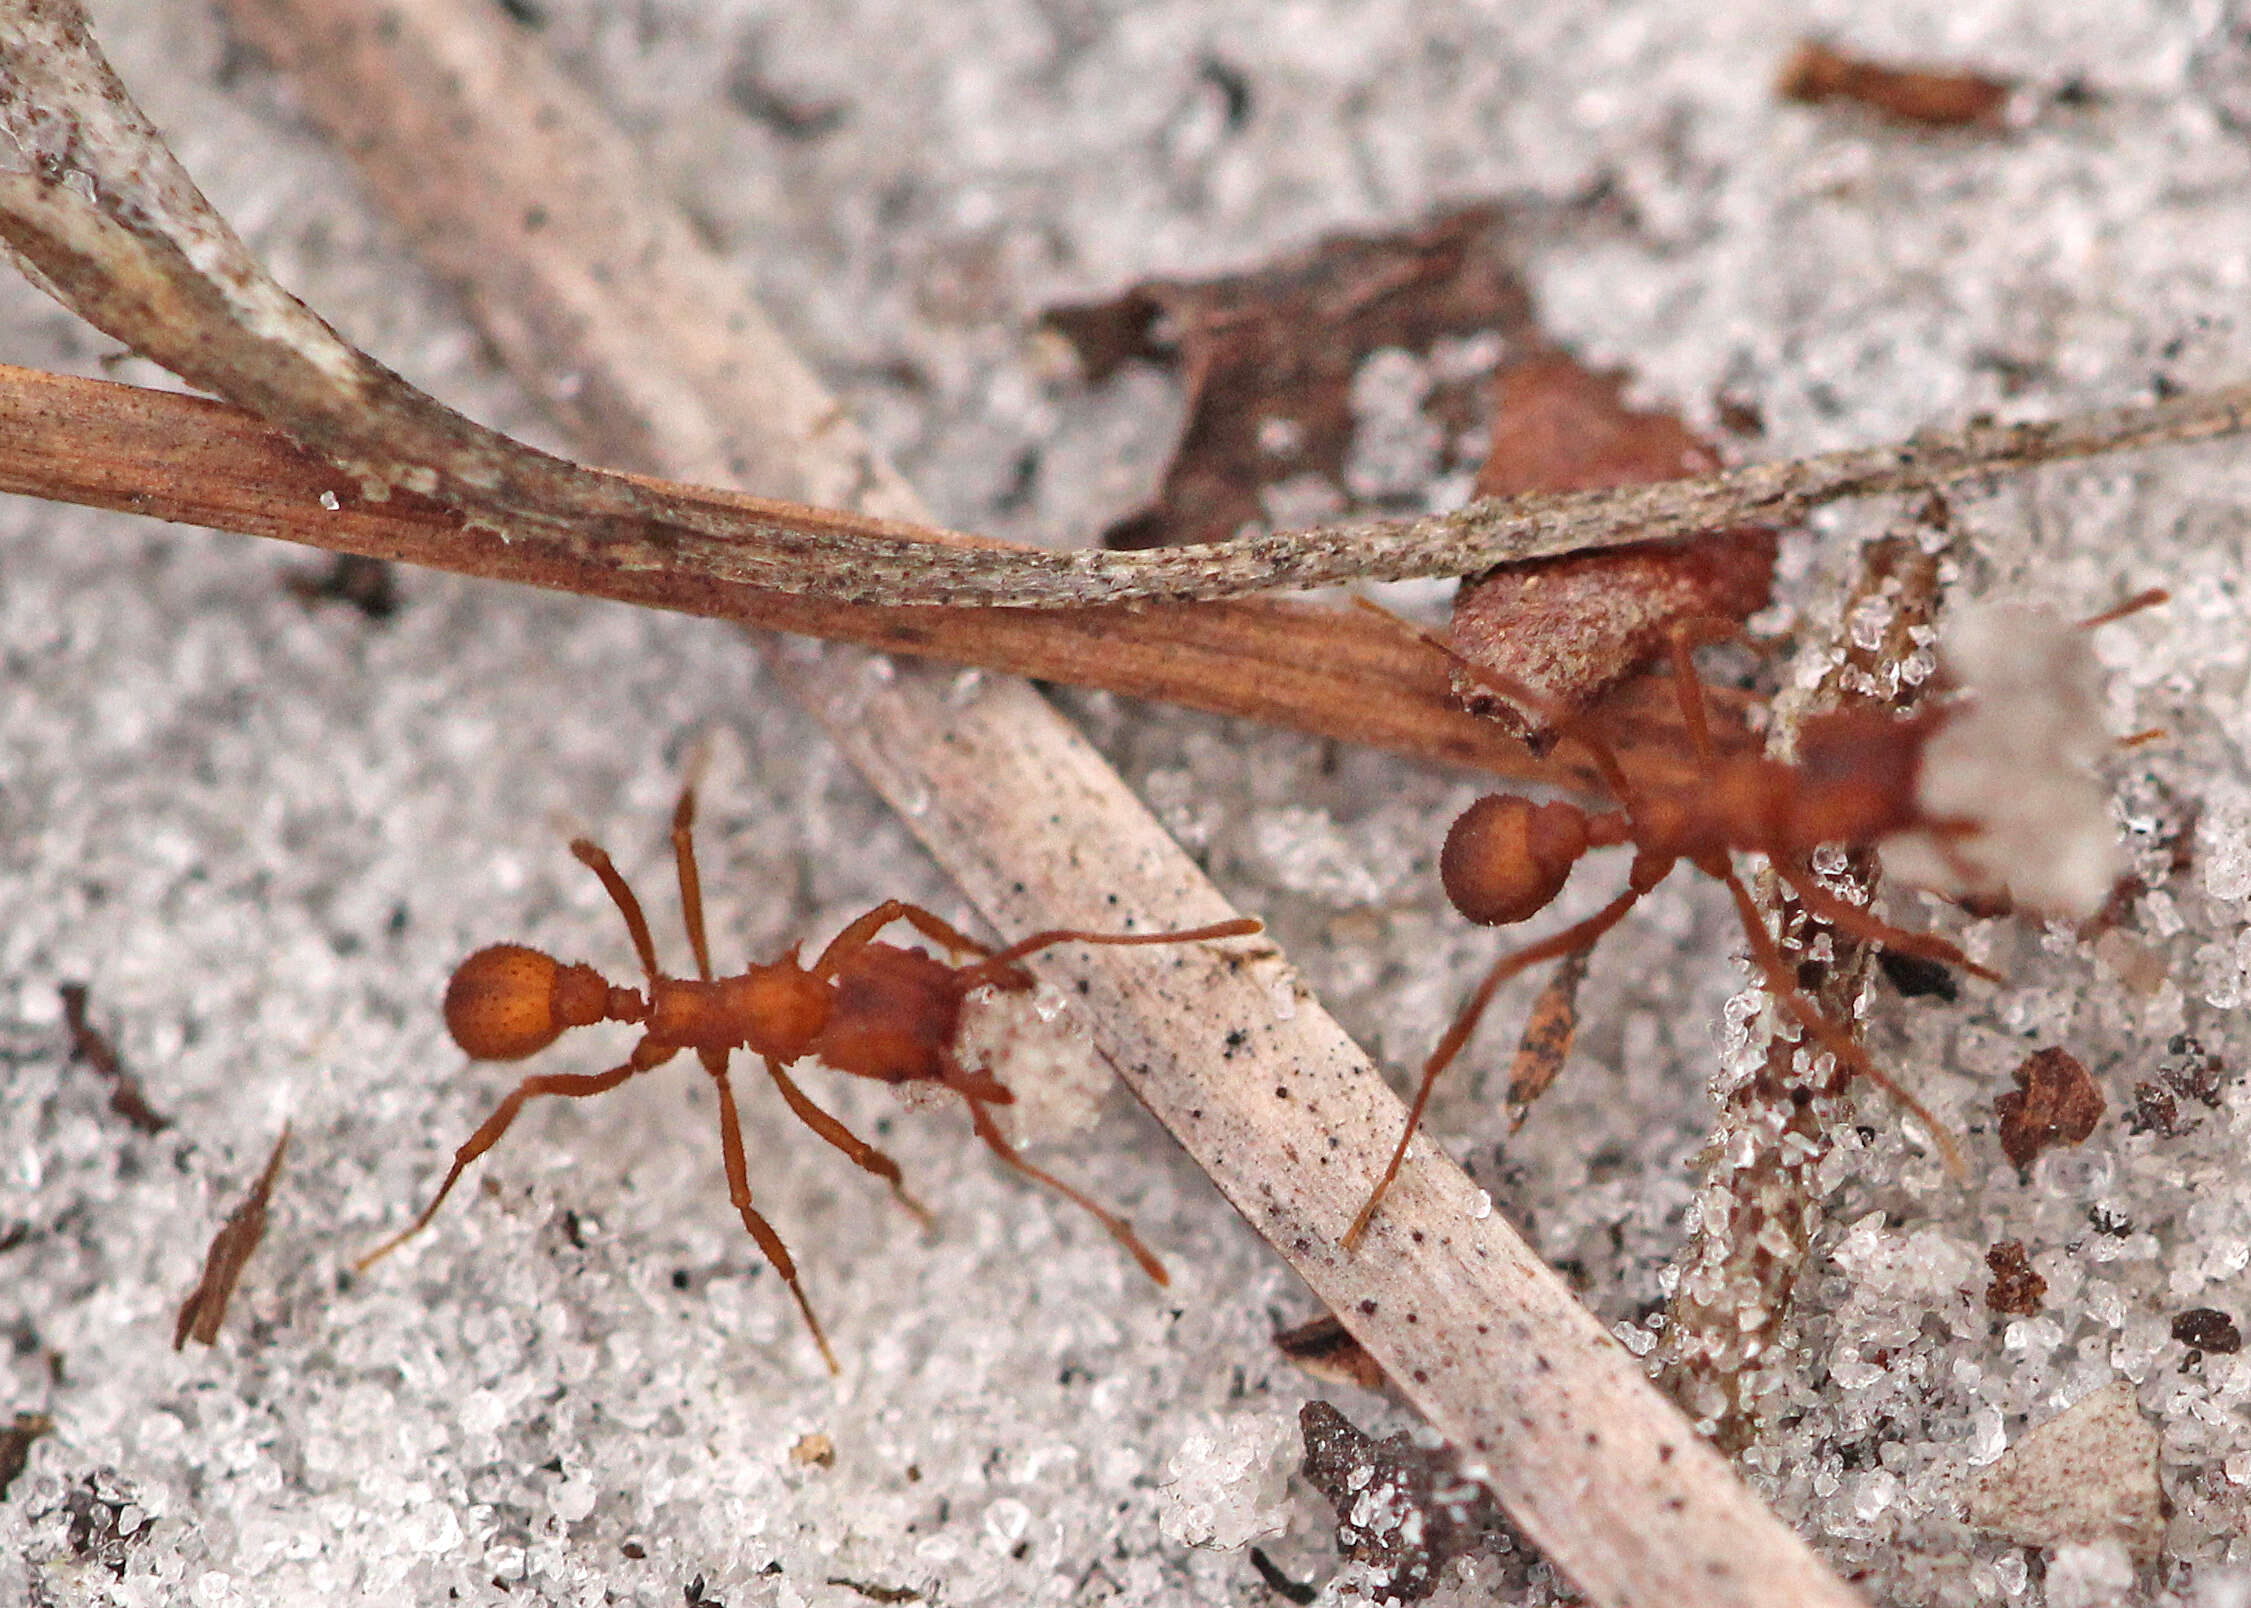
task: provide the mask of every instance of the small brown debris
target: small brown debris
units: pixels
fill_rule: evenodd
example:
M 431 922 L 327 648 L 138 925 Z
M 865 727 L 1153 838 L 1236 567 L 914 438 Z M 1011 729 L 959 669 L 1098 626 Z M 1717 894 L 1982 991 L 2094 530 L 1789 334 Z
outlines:
M 1511 1133 L 1518 1131 L 1527 1119 L 1532 1105 L 1555 1080 L 1569 1057 L 1576 1030 L 1578 990 L 1586 972 L 1591 949 L 1583 949 L 1564 956 L 1536 999 L 1513 1061 L 1507 1097 Z
M 2014 86 L 2009 81 L 1978 72 L 1882 63 L 1843 52 L 1820 40 L 1801 41 L 1778 77 L 1777 92 L 1783 99 L 1810 105 L 1838 101 L 1854 104 L 1897 122 L 1925 127 L 1999 129 Z
M 1985 1254 L 1986 1264 L 1994 1276 L 1985 1296 L 1985 1305 L 1996 1313 L 2024 1317 L 2038 1315 L 2048 1288 L 2047 1281 L 2031 1268 L 2024 1243 L 2020 1239 L 1997 1242 Z
M 178 1311 L 173 1349 L 181 1350 L 189 1337 L 206 1346 L 214 1345 L 241 1274 L 263 1237 L 270 1197 L 280 1175 L 290 1139 L 290 1127 L 286 1122 L 259 1179 L 212 1239 L 199 1282 Z
M 286 588 L 309 607 L 330 601 L 353 607 L 369 620 L 381 622 L 393 617 L 401 604 L 393 565 L 383 560 L 354 554 L 339 554 L 320 572 L 293 571 L 284 578 Z
M 2059 1047 L 2048 1047 L 2027 1058 L 2013 1074 L 2018 1090 L 1997 1095 L 1995 1106 L 2002 1149 L 2011 1162 L 2022 1169 L 2054 1145 L 2079 1145 L 2091 1135 L 2106 1105 L 2100 1087 L 2081 1061 Z
M 85 983 L 67 982 L 58 987 L 71 1040 L 70 1060 L 74 1064 L 83 1062 L 113 1085 L 110 1107 L 143 1134 L 159 1133 L 170 1123 L 149 1104 L 136 1078 L 126 1069 L 108 1038 L 90 1023 L 87 1010 L 90 989 Z
M 20 1412 L 14 1415 L 11 1423 L 0 1428 L 0 1497 L 4 1499 L 11 1484 L 27 1466 L 31 1445 L 53 1429 L 53 1421 L 46 1413 Z
M 1368 1593 L 1373 1600 L 1419 1601 L 1435 1592 L 1446 1565 L 1455 1558 L 1498 1543 L 1513 1548 L 1513 1533 L 1486 1487 L 1460 1474 L 1458 1455 L 1452 1447 L 1421 1448 L 1407 1432 L 1374 1441 L 1326 1402 L 1312 1401 L 1300 1408 L 1300 1425 L 1306 1450 L 1301 1472 L 1337 1511 L 1337 1547 L 1347 1558 L 1379 1572 Z
M 1333 1383 L 1349 1384 L 1371 1391 L 1387 1389 L 1389 1382 L 1384 1370 L 1333 1315 L 1325 1315 L 1275 1334 L 1274 1343 L 1284 1356 L 1314 1378 Z
M 1951 969 L 1938 960 L 1886 948 L 1878 950 L 1876 957 L 1878 965 L 1886 979 L 1902 998 L 1934 997 L 1948 1003 L 1954 1003 L 1959 997 L 1959 984 Z
M 1248 1549 L 1250 1561 L 1264 1583 L 1274 1593 L 1295 1604 L 1308 1605 L 1318 1600 L 1319 1590 L 1314 1585 L 1293 1580 L 1276 1565 L 1260 1547 L 1253 1545 Z
M 2134 1133 L 2155 1133 L 2163 1138 L 2176 1138 L 2194 1126 L 2194 1122 L 2184 1123 L 2180 1116 L 2177 1100 L 2173 1092 L 2155 1083 L 2143 1082 L 2135 1085 L 2133 1109 L 2128 1118 L 2129 1130 Z
M 1507 565 L 1462 584 L 1455 606 L 1451 636 L 1464 657 L 1543 692 L 1576 711 L 1664 650 L 1670 627 L 1684 621 L 1741 621 L 1768 603 L 1776 544 L 1773 530 L 1744 529 L 1692 542 L 1659 542 Z M 1720 457 L 1672 412 L 1635 410 L 1624 403 L 1625 373 L 1589 370 L 1568 353 L 1548 347 L 1499 371 L 1492 385 L 1492 445 L 1476 484 L 1483 497 L 1600 489 L 1679 478 L 1720 468 Z M 1457 691 L 1473 710 L 1494 715 L 1540 748 L 1553 740 L 1550 720 L 1505 698 L 1462 672 L 1456 675 Z
M 2208 1107 L 2216 1108 L 2221 1104 L 2224 1064 L 2219 1057 L 2208 1053 L 2194 1035 L 2180 1034 L 2169 1038 L 2166 1057 L 2159 1064 L 2159 1077 L 2166 1087 L 2182 1099 L 2193 1099 Z
M 1150 281 L 1108 301 L 1052 308 L 1042 321 L 1073 345 L 1090 380 L 1098 383 L 1129 359 L 1177 364 L 1188 394 L 1189 419 L 1154 504 L 1114 525 L 1103 539 L 1112 548 L 1146 548 L 1225 537 L 1266 518 L 1263 489 L 1316 477 L 1327 482 L 1340 509 L 1364 505 L 1346 473 L 1358 426 L 1353 407 L 1353 383 L 1370 355 L 1388 348 L 1427 358 L 1441 342 L 1518 337 L 1531 325 L 1531 302 L 1505 251 L 1505 216 L 1498 206 L 1466 206 L 1416 230 L 1381 236 L 1332 235 L 1299 255 L 1250 272 L 1202 281 Z M 1457 439 L 1479 424 L 1481 373 L 1448 377 L 1435 367 L 1420 413 L 1437 428 L 1435 474 L 1464 470 Z
M 887 1586 L 854 1580 L 846 1577 L 828 1577 L 826 1583 L 848 1589 L 869 1600 L 880 1604 L 893 1605 L 927 1600 L 922 1592 L 913 1588 Z
M 2169 1508 L 2158 1475 L 2160 1434 L 2140 1413 L 2132 1384 L 2121 1382 L 2102 1388 L 2022 1438 L 1973 1481 L 1965 1514 L 1970 1525 L 2031 1548 L 2121 1540 L 2135 1559 L 2146 1564 L 2159 1555 Z
M 833 1441 L 824 1433 L 816 1431 L 805 1434 L 794 1443 L 788 1454 L 792 1462 L 802 1466 L 826 1468 L 832 1467 L 837 1459 Z
M 2228 1314 L 2213 1308 L 2194 1308 L 2181 1312 L 2173 1319 L 2170 1332 L 2173 1339 L 2202 1352 L 2214 1354 L 2233 1354 L 2241 1350 L 2242 1340 L 2238 1326 Z

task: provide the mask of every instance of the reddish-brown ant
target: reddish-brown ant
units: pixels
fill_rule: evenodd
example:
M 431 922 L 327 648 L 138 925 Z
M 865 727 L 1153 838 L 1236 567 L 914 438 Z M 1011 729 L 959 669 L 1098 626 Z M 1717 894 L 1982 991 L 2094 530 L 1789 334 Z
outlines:
M 1732 896 L 1756 966 L 1772 996 L 1840 1063 L 1880 1086 L 1926 1125 L 1953 1171 L 1963 1167 L 1949 1131 L 1919 1101 L 1878 1068 L 1855 1038 L 1805 995 L 1731 860 L 1737 852 L 1761 853 L 1807 911 L 1853 937 L 1999 979 L 1941 937 L 1899 929 L 1822 887 L 1811 856 L 1825 845 L 1869 845 L 1913 831 L 1929 839 L 1942 859 L 1983 828 L 1978 820 L 1932 817 L 1917 800 L 1926 747 L 1960 706 L 1939 703 L 1902 718 L 1870 707 L 1812 715 L 1800 725 L 1794 765 L 1757 755 L 1716 756 L 1701 683 L 1691 657 L 1696 632 L 1683 625 L 1670 634 L 1671 671 L 1698 774 L 1691 784 L 1664 789 L 1630 782 L 1612 746 L 1581 717 L 1532 687 L 1463 659 L 1441 636 L 1424 635 L 1499 694 L 1536 713 L 1587 748 L 1619 807 L 1592 813 L 1575 804 L 1489 794 L 1453 822 L 1440 857 L 1441 878 L 1450 901 L 1467 919 L 1487 926 L 1521 923 L 1554 901 L 1579 859 L 1593 848 L 1630 845 L 1634 850 L 1625 891 L 1591 916 L 1497 961 L 1429 1056 L 1399 1144 L 1343 1240 L 1356 1248 L 1404 1159 L 1439 1076 L 1462 1050 L 1500 986 L 1533 964 L 1587 950 L 1684 860 L 1719 881 Z M 2089 629 L 2166 599 L 2154 588 L 2082 624 Z
M 1263 930 L 1256 919 L 1237 919 L 1185 931 L 1127 934 L 1048 929 L 999 950 L 972 940 L 921 906 L 888 900 L 849 923 L 807 968 L 794 945 L 779 961 L 715 979 L 709 959 L 692 833 L 696 791 L 692 782 L 681 794 L 671 825 L 685 924 L 699 974 L 693 981 L 659 971 L 649 928 L 638 900 L 603 849 L 584 837 L 571 842 L 571 852 L 597 875 L 624 919 L 648 982 L 647 994 L 611 984 L 589 964 L 566 964 L 516 943 L 490 946 L 464 960 L 449 984 L 444 1009 L 448 1029 L 464 1053 L 481 1060 L 520 1060 L 543 1050 L 569 1029 L 614 1020 L 643 1026 L 643 1036 L 625 1063 L 601 1073 L 526 1076 L 461 1147 L 436 1195 L 411 1225 L 358 1260 L 362 1270 L 426 1226 L 467 1167 L 499 1141 L 528 1099 L 540 1095 L 592 1097 L 692 1049 L 716 1085 L 724 1164 L 731 1198 L 753 1240 L 786 1282 L 831 1372 L 838 1367 L 781 1237 L 754 1207 L 728 1062 L 736 1048 L 758 1054 L 792 1113 L 856 1164 L 888 1182 L 910 1210 L 928 1216 L 904 1191 L 898 1165 L 812 1102 L 784 1069 L 810 1055 L 843 1072 L 896 1084 L 928 1082 L 958 1094 L 969 1108 L 975 1134 L 1009 1167 L 1056 1190 L 1094 1216 L 1156 1282 L 1167 1282 L 1164 1267 L 1121 1218 L 1016 1153 L 987 1108 L 1012 1103 L 1015 1095 L 987 1069 L 964 1067 L 954 1050 L 965 1001 L 978 988 L 1026 992 L 1034 981 L 1018 962 L 1061 942 L 1141 946 L 1247 936 Z M 949 950 L 980 958 L 952 966 L 921 950 L 875 942 L 877 933 L 900 919 Z

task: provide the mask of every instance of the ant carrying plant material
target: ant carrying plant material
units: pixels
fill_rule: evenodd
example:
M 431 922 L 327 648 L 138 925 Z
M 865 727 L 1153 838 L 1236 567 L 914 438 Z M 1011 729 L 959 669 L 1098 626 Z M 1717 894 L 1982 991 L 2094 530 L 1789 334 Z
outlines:
M 1994 610 L 1948 640 L 1945 668 L 1951 684 L 1974 690 L 1903 716 L 1861 707 L 1810 716 L 1798 730 L 1795 761 L 1715 754 L 1703 689 L 1693 666 L 1694 629 L 1673 627 L 1669 664 L 1698 775 L 1686 786 L 1635 785 L 1599 730 L 1536 689 L 1463 659 L 1442 636 L 1417 632 L 1500 695 L 1537 712 L 1588 750 L 1618 805 L 1607 812 L 1504 794 L 1480 798 L 1452 824 L 1439 861 L 1442 883 L 1457 911 L 1480 925 L 1514 925 L 1548 907 L 1587 851 L 1618 845 L 1634 849 L 1626 889 L 1593 915 L 1496 961 L 1428 1059 L 1398 1147 L 1342 1241 L 1356 1249 L 1401 1165 L 1439 1077 L 1463 1049 L 1500 986 L 1539 962 L 1584 953 L 1684 860 L 1727 887 L 1764 985 L 1818 1047 L 1886 1091 L 1928 1128 L 1952 1172 L 1965 1171 L 1955 1139 L 1921 1102 L 1876 1066 L 1854 1036 L 1804 993 L 1732 861 L 1736 853 L 1760 853 L 1807 911 L 1867 943 L 2000 980 L 1945 939 L 1896 927 L 1823 887 L 1812 864 L 1817 848 L 1878 846 L 1893 872 L 1955 899 L 1999 896 L 2058 913 L 2097 906 L 2110 887 L 2114 849 L 2086 765 L 2105 748 L 2081 634 L 2167 599 L 2155 588 L 2065 631 L 2022 610 Z M 2070 830 L 2092 795 L 2095 836 Z
M 449 1031 L 463 1052 L 479 1060 L 521 1060 L 544 1050 L 569 1029 L 613 1020 L 643 1026 L 642 1038 L 625 1063 L 600 1073 L 526 1076 L 461 1147 L 436 1195 L 413 1223 L 354 1264 L 361 1271 L 425 1228 L 468 1166 L 500 1140 L 528 1100 L 538 1095 L 592 1097 L 692 1049 L 717 1087 L 723 1157 L 731 1200 L 755 1243 L 784 1279 L 831 1373 L 838 1367 L 784 1242 L 753 1204 L 728 1059 L 737 1048 L 759 1055 L 789 1109 L 821 1138 L 891 1186 L 900 1201 L 926 1221 L 929 1214 L 905 1192 L 897 1164 L 814 1103 L 784 1069 L 811 1056 L 842 1072 L 894 1084 L 931 1083 L 963 1098 L 977 1136 L 1009 1167 L 1055 1190 L 1094 1216 L 1156 1282 L 1166 1283 L 1166 1271 L 1124 1219 L 1015 1153 L 988 1110 L 1016 1098 L 988 1069 L 964 1066 L 955 1053 L 964 1003 L 976 989 L 1029 992 L 1034 979 L 1019 963 L 1042 949 L 1069 942 L 1120 946 L 1183 943 L 1254 935 L 1263 924 L 1247 917 L 1182 931 L 1129 934 L 1047 929 L 998 950 L 969 938 L 923 907 L 889 900 L 850 922 L 808 968 L 795 945 L 776 962 L 715 979 L 709 957 L 693 838 L 695 787 L 691 781 L 675 806 L 672 833 L 685 925 L 699 973 L 695 980 L 662 973 L 641 905 L 605 851 L 586 838 L 573 840 L 570 851 L 599 878 L 623 917 L 647 979 L 647 994 L 612 984 L 588 964 L 566 964 L 524 945 L 498 944 L 472 954 L 454 973 L 443 1006 Z M 979 957 L 959 965 L 875 940 L 883 929 L 901 920 L 950 951 Z

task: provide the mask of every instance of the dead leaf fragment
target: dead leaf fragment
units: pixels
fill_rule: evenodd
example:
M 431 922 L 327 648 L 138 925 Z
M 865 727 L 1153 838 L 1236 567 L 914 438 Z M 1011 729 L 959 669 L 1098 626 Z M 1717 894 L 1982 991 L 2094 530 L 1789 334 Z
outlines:
M 2048 1047 L 2027 1058 L 2014 1073 L 2017 1090 L 2000 1094 L 1994 1102 L 2003 1152 L 2020 1169 L 2057 1144 L 2076 1146 L 2089 1138 L 2104 1111 L 2104 1099 L 2100 1086 L 2080 1060 L 2059 1047 Z
M 286 1122 L 260 1177 L 211 1242 L 200 1279 L 179 1310 L 173 1347 L 178 1352 L 191 1337 L 204 1346 L 214 1345 L 239 1278 L 263 1237 L 271 1194 L 280 1175 L 290 1139 L 290 1129 Z
M 5 1498 L 8 1488 L 27 1466 L 31 1446 L 37 1440 L 53 1430 L 53 1421 L 47 1414 L 33 1412 L 17 1412 L 7 1426 L 0 1426 L 0 1498 Z
M 1533 689 L 1575 713 L 1664 650 L 1675 622 L 1745 619 L 1769 602 L 1777 536 L 1770 529 L 1746 528 L 1707 540 L 1653 543 L 1503 566 L 1462 584 L 1453 612 L 1452 639 L 1464 658 Z M 1711 472 L 1719 456 L 1674 413 L 1633 409 L 1624 402 L 1625 373 L 1591 370 L 1563 351 L 1548 348 L 1503 369 L 1494 377 L 1491 448 L 1476 484 L 1481 497 L 1605 489 Z M 1524 706 L 1463 673 L 1456 673 L 1456 690 L 1473 710 L 1499 718 L 1540 750 L 1555 739 L 1552 712 Z
M 2119 1381 L 2096 1392 L 2024 1437 L 1973 1481 L 1965 1515 L 1971 1526 L 2033 1548 L 2092 1544 L 2110 1540 L 2121 1541 L 2136 1560 L 2146 1564 L 2158 1556 L 2169 1511 L 2157 1471 L 2161 1436 L 2139 1411 L 2132 1384 Z
M 1531 328 L 1531 303 L 1504 250 L 1504 213 L 1485 203 L 1452 212 L 1415 231 L 1381 236 L 1336 235 L 1268 267 L 1205 281 L 1147 281 L 1106 302 L 1054 307 L 1042 320 L 1075 347 L 1090 381 L 1099 382 L 1129 359 L 1177 365 L 1188 393 L 1189 419 L 1154 503 L 1105 532 L 1106 547 L 1140 549 L 1225 538 L 1266 518 L 1262 492 L 1281 483 L 1326 480 L 1338 512 L 1356 505 L 1347 470 L 1358 426 L 1353 392 L 1365 360 L 1386 348 L 1426 358 L 1441 342 L 1520 337 Z M 1482 373 L 1449 374 L 1436 364 L 1421 410 L 1437 431 L 1435 473 L 1461 468 L 1458 439 L 1478 422 Z
M 169 1126 L 169 1121 L 150 1105 L 137 1079 L 126 1067 L 106 1036 L 90 1024 L 88 1013 L 89 988 L 87 984 L 72 982 L 60 985 L 59 992 L 64 1010 L 66 1028 L 72 1040 L 70 1062 L 83 1062 L 112 1084 L 110 1108 L 143 1134 L 156 1134 Z
M 834 1465 L 836 1458 L 835 1448 L 831 1438 L 822 1432 L 814 1431 L 801 1436 L 791 1447 L 788 1455 L 792 1461 L 800 1466 L 828 1468 Z
M 1999 127 L 2014 87 L 2009 81 L 1977 72 L 1883 63 L 1843 52 L 1819 40 L 1806 40 L 1799 45 L 1779 74 L 1776 91 L 1783 99 L 1810 105 L 1838 101 L 1852 103 L 1899 123 L 1938 128 Z
M 1324 1315 L 1275 1334 L 1274 1346 L 1300 1369 L 1316 1379 L 1376 1391 L 1386 1389 L 1390 1383 L 1383 1369 L 1334 1315 Z
M 2170 1325 L 2171 1337 L 2186 1346 L 2211 1354 L 2232 1355 L 2241 1350 L 2242 1338 L 2238 1325 L 2227 1313 L 2213 1308 L 2192 1308 L 2177 1314 Z
M 1985 1254 L 1986 1264 L 1994 1276 L 1985 1296 L 1985 1306 L 1997 1313 L 2025 1317 L 2034 1316 L 2041 1310 L 2048 1282 L 2031 1268 L 2025 1244 L 2020 1239 L 1996 1242 Z

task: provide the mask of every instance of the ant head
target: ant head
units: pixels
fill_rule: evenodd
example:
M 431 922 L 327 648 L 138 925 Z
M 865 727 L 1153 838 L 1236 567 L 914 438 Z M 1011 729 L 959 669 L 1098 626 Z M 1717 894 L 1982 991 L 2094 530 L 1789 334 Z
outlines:
M 443 1010 L 449 1031 L 463 1052 L 479 1060 L 518 1060 L 545 1049 L 567 1028 L 601 1021 L 607 998 L 607 983 L 590 967 L 578 963 L 567 967 L 543 952 L 520 945 L 500 944 L 478 951 L 457 967 L 447 991 Z
M 1450 901 L 1465 918 L 1485 926 L 1520 922 L 1548 905 L 1559 893 L 1574 865 L 1588 848 L 1588 817 L 1578 806 L 1563 802 L 1537 803 L 1518 796 L 1490 795 L 1479 800 L 1453 822 L 1440 856 L 1440 875 Z

